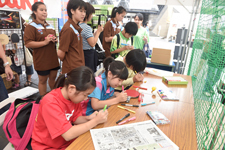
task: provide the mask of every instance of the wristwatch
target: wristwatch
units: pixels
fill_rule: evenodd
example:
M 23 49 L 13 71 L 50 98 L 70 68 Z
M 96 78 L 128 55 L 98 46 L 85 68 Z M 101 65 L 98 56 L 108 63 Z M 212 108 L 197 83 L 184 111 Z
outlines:
M 9 62 L 7 62 L 2 65 L 5 67 L 10 64 L 9 63 Z

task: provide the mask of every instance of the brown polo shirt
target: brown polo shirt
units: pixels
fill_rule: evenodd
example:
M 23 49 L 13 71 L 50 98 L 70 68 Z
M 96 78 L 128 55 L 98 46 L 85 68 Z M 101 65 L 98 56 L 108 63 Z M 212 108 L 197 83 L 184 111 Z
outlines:
M 35 70 L 40 71 L 44 71 L 49 70 L 55 68 L 59 66 L 59 63 L 55 45 L 56 44 L 52 42 L 48 42 L 50 43 L 42 47 L 37 48 L 33 48 L 33 61 Z M 34 42 L 44 41 L 48 34 L 52 34 L 56 37 L 56 33 L 54 27 L 46 22 L 43 24 L 39 23 L 38 21 L 34 19 L 33 22 L 32 22 L 27 26 L 26 27 L 24 31 L 24 40 L 25 44 L 28 44 L 29 42 L 36 41 Z
M 111 42 L 107 42 L 105 41 L 105 37 L 111 37 L 119 33 L 121 31 L 118 28 L 119 24 L 118 22 L 116 23 L 113 17 L 111 20 L 107 21 L 107 22 L 104 27 L 103 36 L 102 42 L 103 48 L 105 51 L 106 58 L 107 57 L 111 56 L 110 50 L 111 44 Z
M 64 25 L 59 35 L 60 42 L 59 49 L 65 52 L 65 56 L 63 60 L 62 71 L 62 73 L 67 73 L 76 68 L 80 66 L 84 66 L 85 65 L 83 48 L 82 39 L 81 33 L 82 29 L 80 26 L 74 23 L 70 17 L 67 22 Z

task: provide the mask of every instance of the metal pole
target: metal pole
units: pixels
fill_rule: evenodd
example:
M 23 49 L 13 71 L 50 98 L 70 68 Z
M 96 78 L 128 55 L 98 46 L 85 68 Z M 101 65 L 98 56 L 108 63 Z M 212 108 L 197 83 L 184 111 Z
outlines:
M 182 62 L 184 58 L 184 56 L 186 49 L 187 42 L 189 35 L 191 24 L 194 11 L 194 10 L 197 0 L 195 0 L 195 3 L 194 3 L 191 15 L 188 28 L 187 33 L 186 35 L 184 45 L 185 43 L 184 48 L 182 53 L 181 62 Z M 182 73 L 183 69 L 184 71 L 183 65 L 184 67 L 184 63 L 182 63 L 182 66 L 180 72 L 177 73 Z
M 194 33 L 193 32 L 196 19 L 196 17 L 198 10 L 200 2 L 200 0 L 198 0 L 196 11 L 195 11 L 193 23 L 191 31 L 191 35 Z M 190 41 L 189 39 L 190 43 L 189 41 L 188 46 L 186 57 L 184 63 L 184 68 L 182 74 L 184 73 L 184 70 L 186 66 L 188 56 L 191 42 L 192 38 L 192 36 L 191 36 L 190 37 Z
M 181 36 L 180 44 L 178 52 L 178 56 L 177 61 L 175 72 L 177 71 L 178 74 L 179 72 L 179 62 L 181 54 L 182 47 L 185 30 L 185 27 L 182 27 L 182 31 Z

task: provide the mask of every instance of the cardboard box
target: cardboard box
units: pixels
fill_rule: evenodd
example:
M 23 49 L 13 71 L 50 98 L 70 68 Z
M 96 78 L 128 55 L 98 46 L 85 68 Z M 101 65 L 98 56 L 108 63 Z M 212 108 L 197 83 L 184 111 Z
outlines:
M 151 58 L 151 62 L 156 63 L 170 65 L 171 59 L 171 49 L 154 48 L 153 48 L 152 56 Z

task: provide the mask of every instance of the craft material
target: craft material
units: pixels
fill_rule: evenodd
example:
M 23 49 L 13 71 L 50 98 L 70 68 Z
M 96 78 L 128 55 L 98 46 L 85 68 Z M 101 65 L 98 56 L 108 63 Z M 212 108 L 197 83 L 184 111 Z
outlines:
M 134 88 L 139 88 L 140 89 L 147 90 L 147 88 L 142 87 L 133 85 Z
M 137 113 L 135 111 L 128 109 L 118 105 L 117 107 L 118 107 L 125 110 L 130 111 L 128 112 Z
M 163 124 L 169 124 L 170 122 L 163 114 L 158 111 L 147 111 L 147 113 L 149 116 L 153 121 L 156 125 Z
M 139 107 L 139 105 L 126 104 L 120 104 L 123 106 L 128 106 L 135 107 Z
M 103 109 L 103 112 L 106 110 L 107 106 L 106 104 Z
M 132 121 L 136 119 L 136 117 L 132 117 L 132 118 L 126 120 L 118 124 L 119 125 L 121 125 L 128 122 Z
M 121 122 L 121 121 L 130 116 L 130 113 L 127 114 L 122 118 L 115 123 L 117 124 Z
M 155 102 L 151 102 L 149 103 L 142 103 L 141 106 L 152 105 L 150 104 L 155 104 Z

